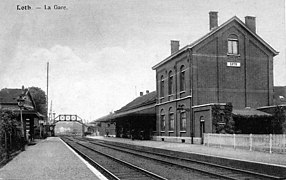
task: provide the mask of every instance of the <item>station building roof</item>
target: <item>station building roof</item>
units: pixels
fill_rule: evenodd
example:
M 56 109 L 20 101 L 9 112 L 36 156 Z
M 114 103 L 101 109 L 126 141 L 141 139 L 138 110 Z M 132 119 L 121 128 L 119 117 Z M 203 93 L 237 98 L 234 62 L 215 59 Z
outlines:
M 274 56 L 278 55 L 279 53 L 274 49 L 266 42 L 259 36 L 247 27 L 237 16 L 233 16 L 233 17 L 213 30 L 209 32 L 202 37 L 190 44 L 184 47 L 176 52 L 172 54 L 168 57 L 151 68 L 154 70 L 155 70 L 162 65 L 173 59 L 175 57 L 188 50 L 189 49 L 191 49 L 196 46 L 202 42 L 206 39 L 210 37 L 225 27 L 232 22 L 234 22 L 234 21 L 241 25 L 241 26 L 255 38 L 259 41 L 268 49 L 272 52 Z
M 25 100 L 24 105 L 23 114 L 27 114 L 34 115 L 40 118 L 43 118 L 44 116 L 35 110 L 35 104 L 33 99 L 29 91 L 29 89 L 17 89 L 9 88 L 5 88 L 0 91 L 0 108 L 2 109 L 14 111 L 17 113 L 21 110 L 20 109 L 18 105 L 18 101 L 17 100 L 20 95 L 23 95 Z
M 150 105 L 154 105 L 156 102 L 156 91 L 155 91 L 148 93 L 144 95 L 138 97 L 124 106 L 120 109 L 114 112 L 117 112 L 115 113 L 125 112 L 131 110 L 133 110 L 137 108 L 144 107 Z
M 97 119 L 93 122 L 102 122 L 111 120 L 122 117 L 132 115 L 154 115 L 156 114 L 155 109 L 156 99 L 157 95 L 156 91 L 154 91 L 138 97 L 121 108 L 113 113 L 107 115 Z

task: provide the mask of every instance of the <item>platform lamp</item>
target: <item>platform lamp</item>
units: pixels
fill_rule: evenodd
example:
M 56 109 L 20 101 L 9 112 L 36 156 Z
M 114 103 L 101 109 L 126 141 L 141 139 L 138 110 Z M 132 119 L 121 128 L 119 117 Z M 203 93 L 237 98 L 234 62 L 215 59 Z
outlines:
M 179 104 L 177 108 L 177 112 L 178 110 L 181 114 L 184 110 L 186 112 L 190 112 L 190 108 L 183 107 L 185 106 L 183 104 Z M 191 144 L 193 144 L 194 134 L 192 129 L 191 136 Z
M 19 108 L 20 108 L 20 112 L 21 126 L 21 136 L 22 146 L 22 150 L 25 150 L 25 144 L 26 140 L 25 135 L 24 124 L 23 120 L 22 109 L 24 106 L 25 98 L 24 100 L 22 93 L 18 98 L 17 100 Z

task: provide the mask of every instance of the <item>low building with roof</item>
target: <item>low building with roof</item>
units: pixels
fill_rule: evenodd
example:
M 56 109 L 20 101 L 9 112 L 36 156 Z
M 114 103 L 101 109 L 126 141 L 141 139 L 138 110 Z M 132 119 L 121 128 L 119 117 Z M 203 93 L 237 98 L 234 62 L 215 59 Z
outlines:
M 275 105 L 279 105 L 286 104 L 286 86 L 274 86 L 274 95 L 273 100 L 274 98 L 274 103 Z
M 109 136 L 116 137 L 115 124 L 113 120 L 113 115 L 115 114 L 111 112 L 110 114 L 104 116 L 97 119 L 90 123 L 95 125 L 95 135 L 104 136 Z
M 150 139 L 152 135 L 156 129 L 156 113 L 155 109 L 156 97 L 156 91 L 151 92 L 147 91 L 145 95 L 141 92 L 139 97 L 136 98 L 115 112 L 108 115 L 102 117 L 92 122 L 97 124 L 98 130 L 100 135 L 117 136 L 115 137 L 131 138 L 131 137 L 139 139 Z
M 20 122 L 20 108 L 17 101 L 20 96 L 22 96 L 24 100 L 24 102 L 22 110 L 22 114 L 24 126 L 24 132 L 28 132 L 28 130 L 30 135 L 33 139 L 35 135 L 35 129 L 39 129 L 40 127 L 39 120 L 44 118 L 44 116 L 38 112 L 36 110 L 36 106 L 32 97 L 28 89 L 23 86 L 22 89 L 19 89 L 5 88 L 0 91 L 0 109 L 3 111 L 7 110 L 12 111 L 17 114 L 18 114 L 19 120 Z

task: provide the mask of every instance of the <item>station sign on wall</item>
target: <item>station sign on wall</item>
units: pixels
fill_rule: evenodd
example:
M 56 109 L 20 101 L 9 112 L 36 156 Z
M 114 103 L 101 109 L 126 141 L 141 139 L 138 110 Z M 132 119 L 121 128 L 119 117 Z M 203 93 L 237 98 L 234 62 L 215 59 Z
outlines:
M 241 65 L 241 63 L 239 62 L 227 62 L 227 66 L 230 67 L 240 67 Z

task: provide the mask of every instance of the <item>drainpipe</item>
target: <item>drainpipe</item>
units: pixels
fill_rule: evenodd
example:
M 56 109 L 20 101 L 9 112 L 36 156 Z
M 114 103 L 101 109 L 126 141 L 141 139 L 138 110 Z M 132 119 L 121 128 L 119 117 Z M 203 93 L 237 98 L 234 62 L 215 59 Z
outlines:
M 178 79 L 177 72 L 177 62 L 174 67 L 174 73 L 175 71 L 174 75 L 175 83 L 175 87 L 174 92 L 175 90 L 174 94 L 175 92 L 175 99 L 178 99 L 178 95 L 177 84 L 178 82 L 177 77 Z M 177 100 L 175 104 L 176 120 L 174 125 L 175 127 L 175 136 L 177 137 L 179 136 L 178 127 L 177 128 L 178 124 L 178 119 L 179 121 L 178 117 L 178 114 L 176 109 L 178 106 L 178 102 Z
M 193 107 L 193 63 L 192 50 L 190 49 L 188 49 L 189 66 L 190 71 L 189 76 L 191 81 L 190 85 L 191 95 L 191 105 L 190 110 L 191 126 L 191 144 L 194 144 L 194 122 Z

